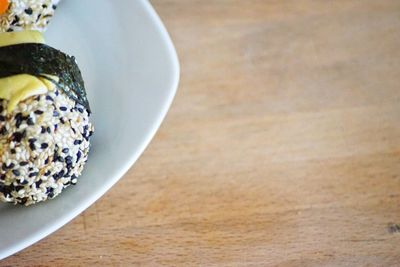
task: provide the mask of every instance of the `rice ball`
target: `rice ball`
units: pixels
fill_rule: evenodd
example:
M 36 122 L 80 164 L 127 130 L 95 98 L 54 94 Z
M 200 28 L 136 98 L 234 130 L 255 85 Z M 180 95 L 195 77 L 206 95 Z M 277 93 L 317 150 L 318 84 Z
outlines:
M 0 32 L 8 32 L 26 30 L 36 30 L 42 32 L 46 30 L 49 23 L 54 14 L 58 4 L 60 0 L 0 0 L 5 10 L 1 10 L 2 12 L 0 16 Z
M 89 121 L 89 113 L 86 108 L 72 100 L 61 90 L 56 88 L 41 95 L 32 96 L 18 103 L 12 112 L 7 112 L 8 100 L 0 100 L 0 201 L 18 204 L 29 205 L 57 197 L 67 186 L 76 184 L 79 177 L 87 160 L 89 149 L 89 140 L 94 130 L 92 125 Z

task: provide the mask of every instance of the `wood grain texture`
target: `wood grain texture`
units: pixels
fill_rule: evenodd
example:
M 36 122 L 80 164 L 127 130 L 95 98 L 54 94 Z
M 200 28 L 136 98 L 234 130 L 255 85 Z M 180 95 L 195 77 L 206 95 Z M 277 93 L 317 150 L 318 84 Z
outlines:
M 137 163 L 113 189 L 80 216 L 59 231 L 31 247 L 3 261 L 0 266 L 129 266 L 136 265 L 229 266 L 399 266 L 400 262 L 400 51 L 400 2 L 396 0 L 299 1 L 235 0 L 210 1 L 202 0 L 153 0 L 152 2 L 166 24 L 176 45 L 182 68 L 180 88 L 169 115 L 150 146 Z

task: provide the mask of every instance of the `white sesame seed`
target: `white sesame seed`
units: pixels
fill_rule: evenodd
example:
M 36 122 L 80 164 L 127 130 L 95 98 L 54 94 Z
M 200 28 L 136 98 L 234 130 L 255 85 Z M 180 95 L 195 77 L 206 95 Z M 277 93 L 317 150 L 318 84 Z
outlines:
M 54 91 L 46 93 L 53 98 L 56 106 L 66 106 L 68 111 L 62 112 L 62 117 L 65 123 L 60 122 L 61 117 L 52 117 L 52 101 L 46 101 L 44 95 L 38 100 L 34 97 L 29 98 L 18 105 L 14 111 L 7 118 L 5 122 L 0 122 L 0 128 L 4 126 L 8 129 L 7 135 L 0 135 L 0 144 L 2 144 L 3 153 L 0 163 L 0 167 L 5 163 L 8 167 L 12 162 L 18 172 L 0 169 L 0 175 L 5 175 L 5 179 L 0 181 L 0 200 L 6 202 L 21 203 L 29 205 L 57 196 L 66 187 L 77 182 L 76 178 L 80 175 L 87 158 L 89 143 L 82 135 L 85 125 L 91 133 L 94 127 L 89 123 L 87 112 L 81 113 L 74 109 L 75 102 L 62 93 L 56 95 Z M 35 125 L 28 125 L 23 121 L 18 129 L 20 132 L 22 126 L 25 133 L 20 142 L 8 141 L 16 130 L 14 116 L 21 112 L 26 118 L 28 114 Z M 11 187 L 11 193 L 4 194 L 1 188 L 6 188 L 12 184 L 21 190 L 16 191 Z M 7 105 L 7 100 L 0 100 L 0 104 L 3 108 L 2 116 L 7 115 L 5 109 Z M 74 145 L 74 140 L 82 140 L 81 145 Z M 39 109 L 45 112 L 41 114 L 33 113 Z M 69 148 L 67 153 L 61 152 L 65 148 Z M 29 162 L 21 167 L 20 162 Z M 29 109 L 29 114 L 23 112 Z M 57 124 L 57 131 L 53 126 Z M 44 134 L 41 128 L 45 129 Z M 15 150 L 11 154 L 11 149 Z
M 24 30 L 35 30 L 42 31 L 46 30 L 47 25 L 54 14 L 54 10 L 52 6 L 58 4 L 59 0 L 9 0 L 10 6 L 6 14 L 2 15 L 0 18 L 0 31 L 4 32 L 8 30 L 17 31 Z

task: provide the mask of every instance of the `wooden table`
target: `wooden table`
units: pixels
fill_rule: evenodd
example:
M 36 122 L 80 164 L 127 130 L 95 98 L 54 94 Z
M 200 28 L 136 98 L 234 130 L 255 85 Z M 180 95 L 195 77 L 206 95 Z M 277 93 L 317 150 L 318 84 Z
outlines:
M 400 2 L 396 0 L 331 1 L 203 0 L 152 0 L 154 5 L 166 24 L 176 45 L 182 68 L 180 88 L 169 115 L 150 146 L 138 162 L 113 189 L 87 211 L 59 231 L 31 247 L 3 261 L 2 266 L 58 266 L 130 266 L 134 265 L 233 266 L 400 266 Z

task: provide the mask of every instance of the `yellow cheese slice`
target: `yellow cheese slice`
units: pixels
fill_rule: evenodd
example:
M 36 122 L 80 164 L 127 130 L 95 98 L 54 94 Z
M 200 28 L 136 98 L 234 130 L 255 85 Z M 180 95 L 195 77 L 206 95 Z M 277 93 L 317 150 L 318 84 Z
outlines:
M 45 79 L 26 74 L 20 74 L 0 79 L 0 99 L 5 99 L 10 101 L 7 107 L 7 112 L 12 112 L 18 103 L 26 99 L 31 96 L 42 94 L 45 94 L 49 90 L 54 90 L 55 85 Z M 45 42 L 42 34 L 37 31 L 23 31 L 19 32 L 0 33 L 0 47 L 16 44 L 27 43 L 43 43 Z M 55 76 L 51 78 L 58 80 Z

